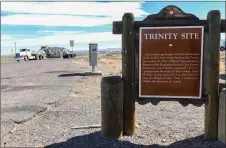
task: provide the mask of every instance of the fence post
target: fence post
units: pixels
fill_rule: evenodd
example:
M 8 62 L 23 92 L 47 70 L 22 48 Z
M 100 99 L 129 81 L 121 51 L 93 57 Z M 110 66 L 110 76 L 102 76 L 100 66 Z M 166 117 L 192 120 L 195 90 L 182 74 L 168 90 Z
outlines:
M 207 86 L 208 102 L 205 106 L 205 114 L 204 133 L 204 138 L 207 140 L 217 140 L 218 132 L 218 119 L 219 99 L 219 56 L 220 40 L 221 22 L 220 18 L 221 16 L 219 11 L 218 10 L 214 10 L 209 12 L 207 17 L 209 29 L 208 34 L 208 41 L 206 49 L 207 59 L 206 64 L 207 62 L 207 78 L 208 76 Z
M 223 88 L 220 93 L 219 102 L 219 109 L 218 124 L 218 140 L 223 143 L 226 144 L 226 88 Z
M 121 137 L 123 132 L 123 82 L 121 77 L 119 76 L 111 76 L 107 77 L 103 77 L 101 81 L 101 133 L 103 137 L 117 139 Z
M 123 15 L 122 22 L 122 78 L 124 82 L 124 89 L 123 108 L 123 134 L 129 136 L 133 135 L 135 132 L 135 98 L 136 98 L 134 90 L 134 78 L 135 72 L 134 66 L 135 61 L 134 56 L 133 42 L 134 44 L 133 37 L 133 27 L 134 17 L 132 13 L 126 13 Z

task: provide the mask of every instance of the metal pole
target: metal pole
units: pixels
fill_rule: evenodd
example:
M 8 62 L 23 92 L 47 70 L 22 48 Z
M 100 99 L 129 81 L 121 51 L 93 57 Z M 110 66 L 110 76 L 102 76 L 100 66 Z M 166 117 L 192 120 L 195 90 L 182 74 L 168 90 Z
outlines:
M 15 43 L 15 55 L 16 53 L 16 41 Z
M 96 71 L 95 70 L 95 66 L 92 66 L 92 72 Z

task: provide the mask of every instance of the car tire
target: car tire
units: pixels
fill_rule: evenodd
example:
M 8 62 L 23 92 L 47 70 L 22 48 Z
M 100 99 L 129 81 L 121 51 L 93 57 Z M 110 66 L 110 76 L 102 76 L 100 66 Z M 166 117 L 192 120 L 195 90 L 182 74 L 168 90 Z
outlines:
M 26 55 L 24 58 L 24 61 L 28 61 L 28 57 Z
M 226 49 L 224 47 L 220 47 L 220 50 L 223 51 Z

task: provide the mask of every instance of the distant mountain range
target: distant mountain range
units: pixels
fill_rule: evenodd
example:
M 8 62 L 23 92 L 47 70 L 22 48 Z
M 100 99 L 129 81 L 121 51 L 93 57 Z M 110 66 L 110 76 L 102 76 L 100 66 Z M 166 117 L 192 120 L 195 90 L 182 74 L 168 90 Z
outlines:
M 107 52 L 116 51 L 121 51 L 121 48 L 108 48 L 104 49 L 97 49 L 100 51 L 109 51 Z M 78 49 L 80 50 L 75 50 L 73 51 L 74 53 L 79 52 L 87 52 L 90 50 L 88 49 Z M 222 40 L 221 38 L 220 44 L 222 45 L 225 41 L 226 40 Z M 1 56 L 9 56 L 10 54 L 5 55 L 7 54 Z
M 109 51 L 107 52 L 116 51 L 121 51 L 121 49 L 119 48 L 108 48 L 106 49 L 98 49 L 98 51 Z M 82 49 L 78 50 L 74 50 L 74 52 L 88 52 L 90 50 L 88 49 Z
M 98 49 L 99 51 L 103 51 L 104 52 L 105 51 L 110 52 L 115 51 L 119 51 L 122 49 L 118 48 L 108 48 L 106 49 Z M 87 52 L 88 54 L 89 50 L 90 49 L 78 49 L 80 50 L 75 50 L 73 51 L 74 53 Z M 5 55 L 0 55 L 3 56 L 12 56 L 12 54 L 3 54 Z

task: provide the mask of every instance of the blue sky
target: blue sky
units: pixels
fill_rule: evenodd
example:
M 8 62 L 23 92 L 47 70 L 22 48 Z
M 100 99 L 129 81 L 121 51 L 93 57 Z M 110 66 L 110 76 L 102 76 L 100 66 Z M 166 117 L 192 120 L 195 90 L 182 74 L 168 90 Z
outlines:
M 74 50 L 88 49 L 88 45 L 90 42 L 97 43 L 99 48 L 121 48 L 121 35 L 116 35 L 112 34 L 112 21 L 121 21 L 123 14 L 127 12 L 133 13 L 136 21 L 142 21 L 147 15 L 157 13 L 163 8 L 168 5 L 175 5 L 181 8 L 185 13 L 192 13 L 201 19 L 206 19 L 207 13 L 211 10 L 221 10 L 221 19 L 225 19 L 225 2 L 1 2 L 1 55 L 9 54 L 10 49 L 14 49 L 14 42 L 17 42 L 17 49 L 24 48 L 29 48 L 36 51 L 43 45 L 56 46 L 64 47 L 70 49 L 69 40 L 74 40 L 75 44 Z M 225 35 L 222 34 L 222 39 L 225 39 Z

